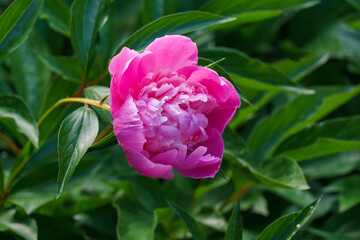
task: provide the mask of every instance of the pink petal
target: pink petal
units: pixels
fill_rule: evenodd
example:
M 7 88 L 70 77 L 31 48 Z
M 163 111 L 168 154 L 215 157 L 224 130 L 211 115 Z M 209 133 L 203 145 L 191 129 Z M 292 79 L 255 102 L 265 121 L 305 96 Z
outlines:
M 178 150 L 174 149 L 161 153 L 157 154 L 152 160 L 153 162 L 162 164 L 166 165 L 170 165 L 174 163 L 178 155 Z
M 225 82 L 229 89 L 229 93 L 228 97 L 225 102 L 220 105 L 224 108 L 239 108 L 241 105 L 241 103 L 239 95 L 234 87 L 228 80 L 223 77 L 220 77 L 220 80 L 224 82 Z
M 224 131 L 225 127 L 229 124 L 233 117 L 236 111 L 236 108 L 230 108 L 224 109 L 218 108 L 206 115 L 206 116 L 208 120 L 208 126 L 212 128 L 214 128 L 222 134 Z
M 224 150 L 224 145 L 221 133 L 217 130 L 213 128 L 209 128 L 209 126 L 206 130 L 206 131 L 208 138 L 206 141 L 199 143 L 199 146 L 203 146 L 207 148 L 207 150 L 206 154 L 210 154 L 221 159 L 222 159 Z
M 202 156 L 200 157 L 198 162 L 193 168 L 189 169 L 176 169 L 177 172 L 181 175 L 186 177 L 197 178 L 203 178 L 214 177 L 218 171 L 220 167 L 221 163 L 221 159 L 218 158 L 210 155 L 209 153 L 208 155 Z
M 175 71 L 182 67 L 192 65 L 196 65 L 198 60 L 198 51 L 195 43 L 191 39 L 184 36 L 176 35 L 171 35 L 155 39 L 144 51 L 150 51 L 156 54 L 156 72 L 170 68 L 170 70 Z
M 138 52 L 134 50 L 130 50 L 129 48 L 125 47 L 120 51 L 120 53 L 113 57 L 110 63 L 109 68 L 109 72 L 113 75 L 119 74 L 121 76 L 122 73 L 128 61 L 139 54 Z
M 128 96 L 127 100 L 123 104 L 118 111 L 118 115 L 114 117 L 113 128 L 114 126 L 114 132 L 121 146 L 135 149 L 135 150 L 139 151 L 143 150 L 143 146 L 146 141 L 143 131 L 143 124 L 138 114 L 138 110 L 131 96 Z
M 129 48 L 124 47 L 119 54 L 118 54 L 114 57 L 112 59 L 109 66 L 109 71 L 113 76 L 110 86 L 110 94 L 111 96 L 110 101 L 111 113 L 113 117 L 117 115 L 118 109 L 120 108 L 124 101 L 125 100 L 121 98 L 119 94 L 119 86 L 122 75 L 128 64 L 130 60 L 139 54 L 136 51 L 128 49 Z
M 172 167 L 169 165 L 164 165 L 159 163 L 155 163 L 151 161 L 142 154 L 139 152 L 133 149 L 125 147 L 123 147 L 123 149 L 131 167 L 135 169 L 136 171 L 145 176 L 157 178 L 171 179 L 175 176 L 174 175 L 172 171 Z
M 151 55 L 152 53 L 146 51 L 134 57 L 123 72 L 118 88 L 119 94 L 122 99 L 126 99 L 127 96 L 130 95 L 135 98 L 137 97 L 140 91 L 140 87 L 141 81 L 146 75 L 148 71 L 141 70 L 146 67 L 148 67 L 146 65 L 142 64 L 142 58 L 146 57 L 147 55 Z

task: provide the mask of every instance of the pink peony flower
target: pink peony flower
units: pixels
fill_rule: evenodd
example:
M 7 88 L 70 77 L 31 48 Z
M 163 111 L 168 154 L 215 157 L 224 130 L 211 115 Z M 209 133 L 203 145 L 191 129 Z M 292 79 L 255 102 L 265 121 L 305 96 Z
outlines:
M 172 169 L 184 176 L 194 178 L 214 177 L 220 166 L 224 149 L 222 134 L 226 126 L 231 120 L 240 104 L 239 96 L 231 83 L 210 69 L 196 65 L 198 60 L 197 45 L 185 36 L 171 35 L 154 40 L 141 54 L 125 47 L 111 60 L 109 71 L 113 76 L 110 89 L 110 99 L 111 113 L 114 119 L 113 125 L 115 134 L 128 159 L 130 166 L 143 175 L 156 178 L 172 179 L 174 175 Z

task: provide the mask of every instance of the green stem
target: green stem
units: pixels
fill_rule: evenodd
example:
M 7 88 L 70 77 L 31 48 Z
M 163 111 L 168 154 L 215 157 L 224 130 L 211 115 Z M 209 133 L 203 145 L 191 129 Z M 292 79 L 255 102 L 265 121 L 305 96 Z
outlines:
M 57 102 L 42 115 L 38 122 L 38 126 L 40 126 L 46 118 L 54 109 L 63 104 L 68 103 L 72 103 L 70 102 L 77 103 L 82 103 L 98 107 L 108 111 L 110 111 L 110 106 L 106 104 L 102 103 L 99 101 L 94 100 L 85 98 L 66 98 L 62 99 Z
M 29 151 L 31 147 L 31 143 L 27 142 L 19 156 L 19 163 L 16 168 L 12 171 L 11 172 L 9 177 L 4 187 L 2 195 L 0 201 L 0 208 L 2 207 L 7 196 L 9 188 L 11 184 L 17 175 L 23 168 L 27 162 L 30 158 L 31 154 L 35 152 L 33 152 Z M 94 100 L 85 98 L 63 98 L 65 99 L 61 99 L 57 102 L 42 115 L 38 122 L 38 126 L 40 126 L 49 115 L 50 115 L 53 110 L 62 105 L 65 103 L 82 103 L 90 105 L 101 108 L 105 110 L 110 111 L 110 106 L 99 101 Z

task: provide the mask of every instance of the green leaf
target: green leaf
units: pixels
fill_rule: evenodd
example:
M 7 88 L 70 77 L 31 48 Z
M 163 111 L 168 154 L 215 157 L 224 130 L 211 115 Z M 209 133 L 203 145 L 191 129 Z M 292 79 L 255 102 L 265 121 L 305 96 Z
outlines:
M 325 192 L 335 192 L 339 193 L 339 203 L 340 207 L 339 211 L 344 212 L 359 204 L 360 202 L 360 190 L 358 186 L 359 186 L 360 182 L 360 174 L 354 174 L 354 175 L 339 179 L 332 183 L 328 186 L 325 188 Z
M 272 65 L 274 68 L 295 82 L 299 81 L 317 69 L 322 66 L 327 62 L 329 58 L 329 54 L 324 54 L 320 55 L 310 55 L 303 58 L 297 61 L 293 61 L 289 59 L 280 60 Z M 261 97 L 252 104 L 256 107 L 242 106 L 241 112 L 235 116 L 230 124 L 230 128 L 235 128 L 246 121 L 250 120 L 258 114 L 259 110 L 265 106 L 279 94 L 276 92 L 269 92 L 261 95 Z
M 168 202 L 169 206 L 173 209 L 186 225 L 188 228 L 194 239 L 195 240 L 206 240 L 206 238 L 204 234 L 194 219 L 183 209 L 175 205 L 174 203 Z
M 319 179 L 323 178 L 341 176 L 351 172 L 359 166 L 360 160 L 360 151 L 349 151 L 351 152 L 346 152 L 312 159 L 301 162 L 300 163 L 301 166 L 307 179 Z
M 252 106 L 252 105 L 249 100 L 246 99 L 246 98 L 241 92 L 239 88 L 234 82 L 229 75 L 222 67 L 218 65 L 218 62 L 214 62 L 208 59 L 200 57 L 198 63 L 198 65 L 202 66 L 207 67 L 217 72 L 219 76 L 221 76 L 225 78 L 233 84 L 241 99 L 243 101 Z
M 300 211 L 281 217 L 272 223 L 258 236 L 257 240 L 264 240 L 287 239 L 291 239 L 295 234 L 309 219 L 315 210 L 320 200 L 318 199 Z
M 41 206 L 53 200 L 55 200 L 56 194 L 54 191 L 42 191 L 31 189 L 31 191 L 25 191 L 17 192 L 13 194 L 10 194 L 8 198 L 7 197 L 7 201 L 23 208 L 27 214 L 30 214 Z
M 40 110 L 44 100 L 45 94 L 51 79 L 51 73 L 41 62 L 37 57 L 37 53 L 44 53 L 48 52 L 47 44 L 41 36 L 35 31 L 33 31 L 22 45 L 10 54 L 8 58 L 12 76 L 12 80 L 18 93 L 29 105 L 36 118 L 39 116 Z
M 255 2 L 251 0 L 212 0 L 205 4 L 202 8 L 205 11 L 221 14 L 229 15 L 241 12 L 250 12 L 256 10 L 268 10 L 281 9 L 286 11 L 295 10 L 306 7 L 310 7 L 315 5 L 320 2 L 316 0 L 289 0 L 285 1 L 281 0 L 263 0 L 260 2 Z
M 327 155 L 360 149 L 360 116 L 354 116 L 356 117 L 334 119 L 325 121 L 309 127 L 290 137 L 282 144 L 278 147 L 277 152 L 282 156 L 287 156 L 296 159 L 298 161 Z
M 248 141 L 250 151 L 254 154 L 254 159 L 257 162 L 273 154 L 275 150 L 283 140 L 306 127 L 307 125 L 315 122 L 322 118 L 355 96 L 360 92 L 360 86 L 354 87 L 322 87 L 314 88 L 316 94 L 312 95 L 300 96 L 293 101 L 283 106 L 271 115 L 266 117 L 255 126 L 250 134 Z
M 19 97 L 15 95 L 0 95 L 0 119 L 5 118 L 9 118 L 13 120 L 15 124 L 17 131 L 22 133 L 28 137 L 32 144 L 36 147 L 38 147 L 39 135 L 39 131 L 35 120 L 29 108 L 25 102 Z
M 23 238 L 26 240 L 36 240 L 38 239 L 37 232 L 37 228 L 36 221 L 23 213 L 14 209 L 4 209 L 4 208 L 0 210 L 0 230 L 1 232 L 6 231 L 10 231 Z
M 105 97 L 107 96 L 107 97 L 103 103 L 110 104 L 110 98 L 109 93 L 110 95 L 110 90 L 108 87 L 100 86 L 92 86 L 85 89 L 84 94 L 86 98 L 92 99 L 100 101 Z M 106 122 L 111 123 L 113 122 L 113 118 L 110 112 L 102 109 L 96 108 L 97 113 L 101 116 L 103 120 L 108 121 Z
M 253 163 L 253 159 L 251 154 L 245 141 L 233 131 L 226 129 L 223 135 L 225 147 L 224 157 L 240 168 L 244 168 L 251 173 L 253 177 L 249 180 L 253 182 L 258 182 L 266 186 L 281 188 L 309 189 L 309 187 L 306 182 L 305 178 L 301 169 L 295 160 L 287 158 L 272 158 L 262 161 L 259 166 L 255 167 Z
M 5 58 L 7 54 L 14 50 L 26 39 L 32 28 L 39 14 L 44 1 L 45 0 L 26 0 L 28 1 L 15 0 L 5 11 L 0 17 L 0 62 Z
M 120 46 L 116 52 L 120 52 L 123 47 L 131 48 L 137 50 L 141 50 L 143 49 L 154 40 L 159 37 L 166 35 L 181 34 L 185 34 L 194 31 L 214 26 L 228 22 L 233 21 L 235 18 L 229 18 L 204 12 L 193 11 L 189 11 L 165 16 L 158 19 L 144 26 L 134 33 Z
M 292 79 L 293 81 L 297 82 L 312 72 L 316 69 L 325 64 L 329 59 L 329 54 L 323 54 L 319 55 L 310 55 L 300 59 L 299 61 L 293 61 L 289 59 L 282 60 L 275 63 L 272 66 L 280 72 Z
M 295 92 L 301 94 L 311 94 L 315 92 L 312 90 L 306 89 L 300 86 L 276 70 L 271 66 L 259 60 L 251 58 L 238 50 L 226 48 L 213 48 L 201 51 L 200 50 L 200 55 L 215 61 L 222 58 L 227 58 L 219 64 L 224 67 L 228 71 L 230 76 L 237 85 L 244 87 L 244 86 L 255 89 L 271 91 L 278 91 Z
M 171 13 L 175 12 L 178 4 L 178 0 L 142 0 L 143 16 L 144 20 L 144 24 L 148 23 L 157 19 L 165 15 L 171 14 Z
M 276 187 L 280 187 L 302 189 L 309 189 L 306 180 L 302 171 L 300 167 L 295 160 L 287 158 L 281 157 L 275 157 L 277 158 L 272 158 L 264 160 L 257 166 L 257 172 L 253 172 L 254 176 L 263 184 L 267 186 Z
M 45 3 L 41 13 L 40 18 L 44 19 L 48 21 L 50 27 L 54 30 L 64 35 L 69 37 L 70 35 L 69 29 L 70 21 L 70 9 L 67 5 L 63 0 L 52 0 L 50 1 L 45 1 Z
M 75 111 L 65 118 L 60 127 L 59 132 L 58 143 L 59 165 L 58 188 L 58 197 L 60 196 L 63 190 L 64 186 L 69 180 L 80 160 L 86 152 L 89 147 L 91 146 L 97 135 L 99 126 L 98 125 L 98 120 L 96 114 L 91 108 L 81 107 Z
M 113 204 L 116 209 L 118 214 L 117 231 L 117 239 L 126 240 L 135 240 L 133 239 L 142 240 L 149 240 L 153 239 L 155 230 L 157 223 L 157 219 L 155 213 L 148 210 L 142 206 L 139 202 L 132 200 L 127 197 L 123 196 L 115 200 Z
M 57 102 L 58 100 L 67 96 L 71 96 L 77 89 L 77 84 L 69 81 L 65 81 L 65 80 L 58 76 L 57 75 L 47 91 L 45 95 L 45 100 L 42 109 L 41 113 L 43 114 Z M 51 135 L 53 133 L 57 135 L 54 130 L 57 125 L 59 125 L 60 121 L 63 116 L 69 109 L 65 107 L 60 107 L 62 108 L 58 108 L 54 111 L 43 121 L 39 127 L 40 132 L 40 136 L 39 145 L 41 146 Z
M 354 7 L 360 11 L 360 1 L 358 0 L 345 0 L 350 4 L 354 6 Z
M 330 53 L 333 58 L 342 59 L 347 59 L 355 63 L 358 63 L 360 59 L 360 32 L 348 26 L 342 22 L 336 22 L 328 26 L 320 33 L 318 37 L 311 39 L 313 40 L 307 44 L 307 50 L 313 53 Z
M 116 137 L 113 131 L 107 135 L 106 136 L 95 143 L 93 144 L 89 150 L 90 151 L 100 150 L 101 149 L 113 146 L 117 144 L 118 144 L 117 138 Z
M 225 238 L 225 240 L 242 240 L 242 228 L 243 230 L 241 212 L 239 202 L 237 202 L 232 213 L 226 233 Z
M 66 79 L 76 83 L 82 83 L 82 75 L 80 64 L 78 60 L 76 59 L 65 56 L 53 56 L 42 54 L 38 54 L 38 57 L 42 63 L 48 67 L 54 72 Z
M 106 0 L 77 0 L 72 4 L 71 11 L 70 32 L 71 38 L 71 42 L 74 50 L 76 54 L 79 58 L 83 71 L 84 77 L 86 77 L 94 60 L 96 39 L 98 31 L 103 24 L 106 19 L 104 17 Z

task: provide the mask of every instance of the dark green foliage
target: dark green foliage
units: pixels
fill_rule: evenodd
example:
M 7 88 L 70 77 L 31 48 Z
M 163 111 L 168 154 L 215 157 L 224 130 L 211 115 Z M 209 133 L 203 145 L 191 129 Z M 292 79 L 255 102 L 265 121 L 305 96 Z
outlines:
M 353 240 L 360 239 L 360 81 L 360 0 L 75 0 L 1 0 L 0 8 L 0 239 L 46 240 L 51 239 L 120 240 L 215 239 L 235 240 L 272 239 L 330 239 Z M 112 116 L 106 109 L 111 100 L 108 96 L 111 77 L 107 69 L 111 58 L 125 46 L 140 51 L 156 38 L 171 34 L 181 34 L 191 37 L 199 49 L 199 64 L 211 68 L 233 83 L 241 98 L 242 105 L 224 133 L 225 152 L 220 171 L 213 179 L 189 179 L 176 174 L 174 180 L 160 180 L 141 176 L 131 168 L 112 130 Z M 80 101 L 69 103 L 68 97 L 86 98 L 99 103 L 98 107 Z

